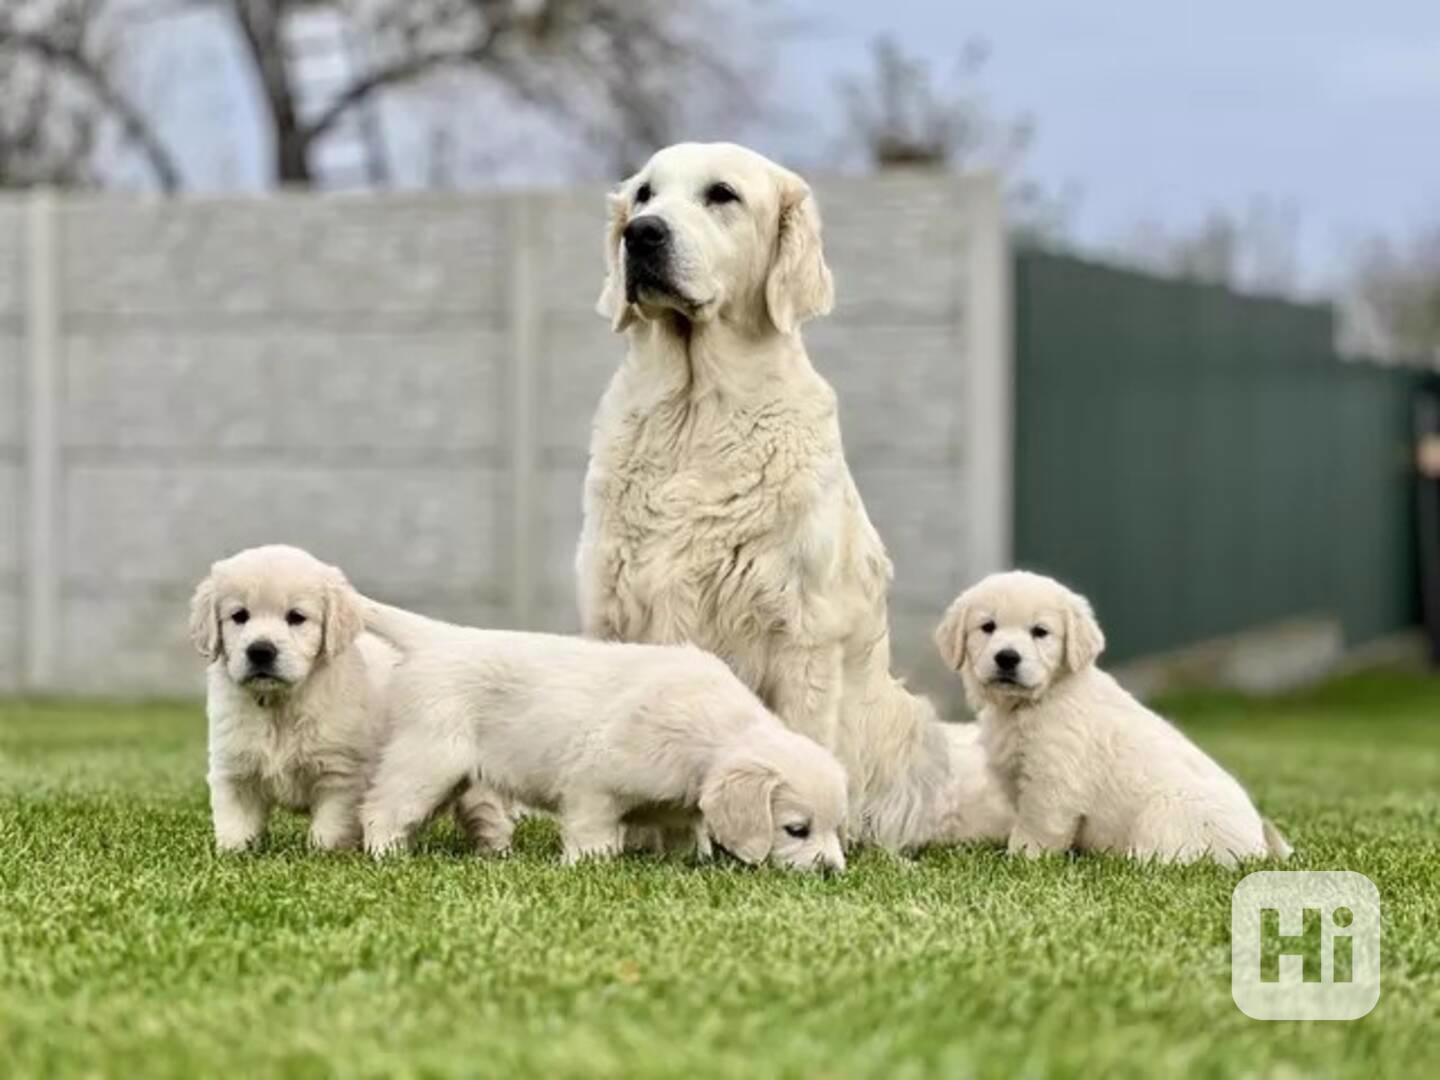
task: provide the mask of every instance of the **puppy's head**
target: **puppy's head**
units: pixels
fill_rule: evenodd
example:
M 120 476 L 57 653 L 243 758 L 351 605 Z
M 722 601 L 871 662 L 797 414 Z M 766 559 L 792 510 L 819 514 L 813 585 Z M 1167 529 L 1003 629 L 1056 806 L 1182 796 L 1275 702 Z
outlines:
M 1092 666 L 1104 648 L 1104 639 L 1088 600 L 1049 577 L 1022 571 L 990 575 L 961 595 L 949 608 L 934 636 L 944 661 L 961 674 L 972 706 L 979 708 L 991 703 L 1009 707 L 1039 700 L 1057 679 Z
M 294 547 L 274 545 L 249 549 L 212 565 L 209 576 L 199 583 L 191 602 L 190 633 L 197 650 L 211 661 L 222 663 L 230 680 L 259 697 L 275 697 L 303 684 L 317 665 L 340 654 L 351 645 L 363 627 L 353 591 L 341 571 Z
M 750 327 L 773 327 L 783 334 L 793 333 L 804 320 L 831 310 L 834 286 L 821 247 L 819 214 L 807 184 L 796 174 L 747 149 L 734 145 L 685 143 L 663 149 L 609 196 L 609 224 L 606 236 L 607 277 L 597 308 L 619 332 L 638 318 L 651 322 L 677 313 L 694 323 L 726 318 Z
M 784 729 L 752 740 L 742 748 L 722 757 L 706 778 L 699 804 L 712 838 L 738 858 L 752 865 L 769 860 L 791 869 L 843 871 L 845 864 L 841 836 L 847 813 L 846 775 L 833 756 L 809 739 Z

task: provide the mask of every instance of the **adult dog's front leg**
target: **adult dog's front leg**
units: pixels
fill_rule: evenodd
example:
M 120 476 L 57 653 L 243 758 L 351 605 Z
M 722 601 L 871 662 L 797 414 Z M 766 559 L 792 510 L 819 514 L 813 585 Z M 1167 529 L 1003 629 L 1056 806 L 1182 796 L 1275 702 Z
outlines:
M 769 674 L 761 695 L 767 704 L 791 729 L 812 739 L 828 749 L 836 749 L 843 678 L 842 646 L 838 645 L 807 647 L 781 645 L 774 651 L 769 666 Z
M 212 772 L 209 781 L 214 832 L 217 849 L 226 852 L 243 850 L 259 839 L 264 832 L 268 818 L 269 806 L 257 782 L 252 778 Z

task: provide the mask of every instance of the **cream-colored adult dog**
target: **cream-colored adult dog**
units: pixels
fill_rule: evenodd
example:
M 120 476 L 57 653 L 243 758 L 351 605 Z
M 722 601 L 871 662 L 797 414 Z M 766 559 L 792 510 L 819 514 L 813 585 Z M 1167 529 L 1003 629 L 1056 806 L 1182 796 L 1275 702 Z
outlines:
M 594 426 L 577 563 L 583 631 L 591 637 L 632 642 L 693 643 L 721 657 L 790 727 L 833 750 L 849 771 L 852 837 L 897 849 L 1006 832 L 1003 798 L 967 785 L 985 774 L 974 732 L 939 724 L 929 701 L 911 694 L 892 675 L 885 599 L 892 568 L 845 464 L 833 390 L 812 368 L 800 335 L 800 324 L 831 309 L 834 288 L 821 248 L 819 213 L 802 178 L 741 146 L 684 143 L 661 151 L 611 196 L 606 252 L 610 270 L 598 309 L 629 337 L 629 353 L 600 403 Z
M 362 623 L 353 592 L 342 572 L 297 548 L 275 545 L 250 549 L 214 564 L 193 595 L 189 628 L 196 648 L 208 661 L 209 781 L 216 846 L 226 852 L 245 848 L 262 836 L 271 810 L 276 804 L 310 813 L 310 841 L 321 850 L 353 846 L 361 839 L 358 810 L 381 740 L 385 716 L 378 696 L 397 655 L 383 642 L 362 633 Z
M 977 710 L 991 768 L 1011 798 L 1018 814 L 1009 841 L 1010 851 L 1030 855 L 1071 850 L 1116 852 L 1134 857 L 1186 862 L 1208 857 L 1227 866 L 1245 858 L 1289 856 L 1290 846 L 1268 821 L 1263 820 L 1239 783 L 1167 721 L 1145 707 L 1094 665 L 1104 646 L 1104 637 L 1086 599 L 1046 576 L 1019 571 L 989 576 L 953 602 L 935 634 L 943 658 L 961 674 L 971 706 Z
M 744 862 L 773 861 L 796 869 L 844 869 L 840 834 L 846 819 L 846 783 L 840 764 L 818 744 L 784 728 L 720 661 L 698 649 L 605 643 L 558 635 L 472 629 L 450 625 L 368 600 L 363 605 L 366 626 L 395 645 L 405 656 L 392 677 L 387 703 L 394 725 L 362 812 L 367 849 L 379 856 L 404 846 L 411 831 L 458 785 L 473 782 L 559 816 L 566 860 L 612 856 L 623 850 L 626 824 L 681 831 L 706 855 L 711 837 Z

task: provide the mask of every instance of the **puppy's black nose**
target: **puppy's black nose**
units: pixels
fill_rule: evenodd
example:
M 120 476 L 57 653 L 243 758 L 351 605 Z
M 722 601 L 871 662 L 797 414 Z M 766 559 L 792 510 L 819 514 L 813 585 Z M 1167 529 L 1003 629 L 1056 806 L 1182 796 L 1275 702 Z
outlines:
M 1015 649 L 1007 648 L 997 652 L 994 657 L 995 664 L 1001 671 L 1012 672 L 1019 666 L 1022 657 Z
M 654 253 L 667 246 L 670 238 L 670 227 L 658 216 L 653 213 L 633 218 L 627 225 L 623 234 L 627 250 L 636 253 Z
M 257 668 L 269 667 L 277 657 L 277 647 L 268 640 L 257 640 L 249 645 L 246 649 L 246 656 L 251 665 Z

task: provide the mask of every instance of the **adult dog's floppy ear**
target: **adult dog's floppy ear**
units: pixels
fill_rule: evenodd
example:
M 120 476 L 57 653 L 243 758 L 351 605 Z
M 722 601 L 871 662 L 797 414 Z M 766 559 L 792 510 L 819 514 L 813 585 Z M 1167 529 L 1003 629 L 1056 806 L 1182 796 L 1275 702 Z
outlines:
M 628 180 L 615 191 L 607 195 L 608 220 L 605 237 L 605 249 L 607 274 L 595 311 L 610 320 L 613 332 L 623 331 L 635 320 L 635 314 L 627 299 L 627 290 L 620 250 L 624 229 L 628 223 L 630 199 L 629 192 L 632 180 Z
M 218 659 L 222 651 L 222 639 L 216 593 L 213 572 L 198 584 L 190 602 L 189 621 L 189 635 L 197 651 L 208 660 Z
M 1067 600 L 1064 612 L 1065 636 L 1065 663 L 1071 671 L 1077 672 L 1095 663 L 1105 647 L 1105 639 L 1089 601 L 1081 595 L 1071 592 Z
M 833 278 L 823 256 L 819 210 L 808 186 L 800 177 L 787 171 L 782 175 L 778 233 L 774 257 L 766 283 L 765 298 L 771 321 L 782 334 L 793 333 L 805 320 L 830 313 L 834 300 Z
M 772 796 L 780 778 L 773 769 L 749 756 L 737 755 L 723 761 L 712 770 L 702 789 L 699 804 L 707 828 L 715 840 L 742 861 L 752 864 L 763 862 L 770 853 L 773 843 Z
M 966 623 L 969 605 L 965 594 L 952 602 L 934 633 L 934 641 L 939 652 L 948 667 L 959 672 L 967 663 L 966 634 Z
M 363 618 L 354 589 L 340 570 L 331 568 L 324 590 L 324 615 L 322 625 L 322 653 L 328 659 L 333 659 L 351 646 L 364 628 Z

